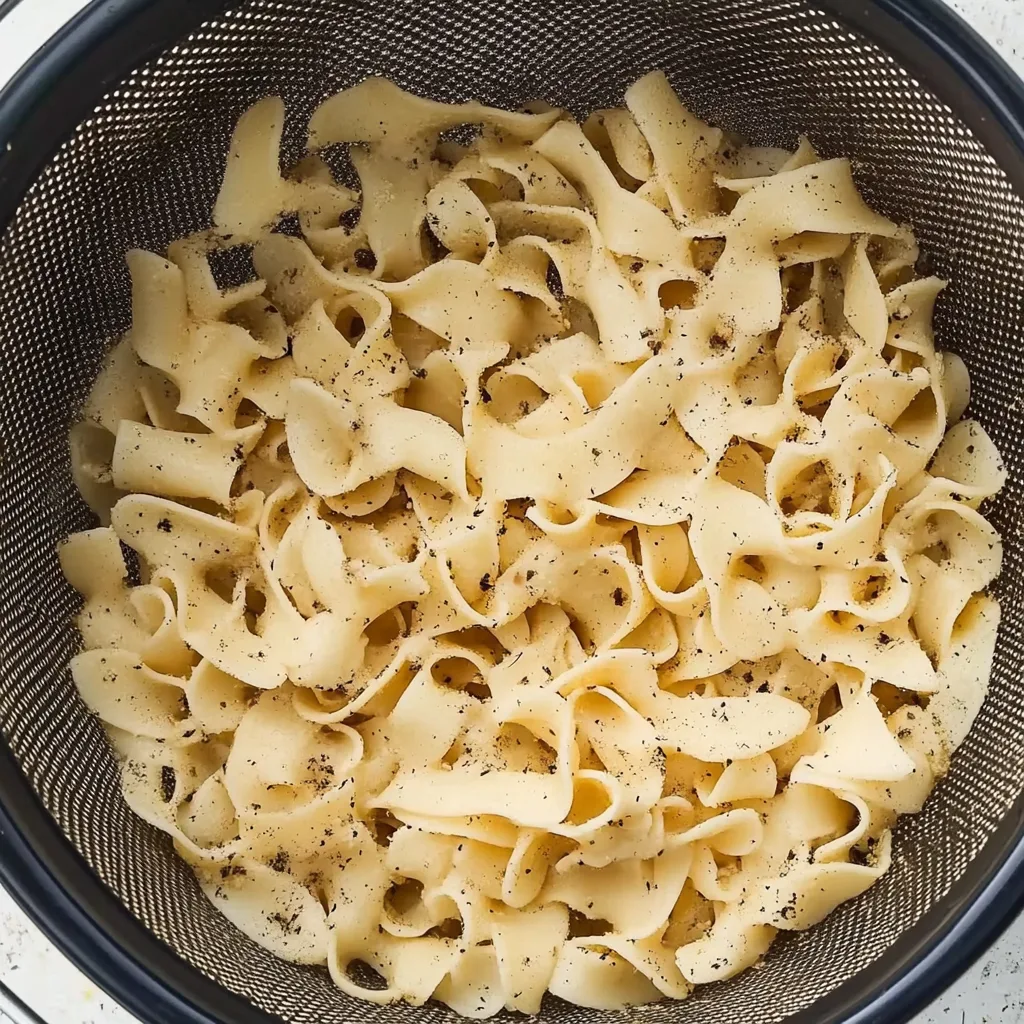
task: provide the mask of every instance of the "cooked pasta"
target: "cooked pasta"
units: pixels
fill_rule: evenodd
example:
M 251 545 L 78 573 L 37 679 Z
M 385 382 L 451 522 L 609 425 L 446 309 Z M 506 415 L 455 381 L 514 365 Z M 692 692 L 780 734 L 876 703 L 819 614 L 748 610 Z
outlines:
M 210 228 L 171 244 L 166 255 L 130 251 L 134 323 L 104 365 L 72 438 L 76 482 L 104 525 L 70 537 L 59 552 L 66 577 L 84 596 L 72 674 L 85 705 L 101 719 L 122 766 L 125 801 L 171 838 L 216 908 L 257 942 L 288 961 L 326 965 L 339 989 L 374 1002 L 440 1000 L 467 1017 L 538 1011 L 546 991 L 584 1007 L 617 1008 L 687 995 L 693 986 L 732 977 L 760 960 L 779 931 L 807 929 L 878 880 L 890 863 L 890 831 L 899 815 L 919 811 L 984 700 L 1000 609 L 984 590 L 1000 570 L 1000 538 L 978 509 L 1004 482 L 1001 459 L 979 423 L 963 418 L 970 386 L 963 362 L 934 348 L 931 311 L 944 282 L 915 276 L 915 237 L 862 202 L 846 160 L 744 145 L 688 113 L 660 72 L 629 88 L 624 109 L 597 111 L 583 124 L 542 105 L 525 112 L 432 103 L 375 78 L 326 100 L 311 118 L 307 158 L 281 172 L 282 101 L 265 98 L 238 121 Z M 346 151 L 360 189 L 340 183 L 329 162 Z M 224 254 L 252 271 L 223 281 Z

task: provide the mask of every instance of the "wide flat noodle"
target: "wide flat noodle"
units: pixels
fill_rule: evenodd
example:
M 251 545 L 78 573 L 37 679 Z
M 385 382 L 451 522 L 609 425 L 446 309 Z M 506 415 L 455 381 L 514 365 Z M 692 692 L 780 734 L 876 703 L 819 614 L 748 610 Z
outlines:
M 1001 540 L 983 513 L 1007 473 L 983 427 L 965 414 L 971 387 L 964 362 L 935 348 L 931 314 L 943 281 L 908 278 L 918 255 L 913 235 L 865 206 L 844 159 L 821 160 L 805 139 L 795 152 L 738 145 L 685 110 L 664 74 L 654 71 L 627 90 L 624 109 L 596 111 L 583 125 L 546 106 L 518 112 L 432 102 L 373 78 L 326 100 L 311 117 L 309 154 L 290 170 L 280 164 L 285 104 L 270 96 L 243 113 L 234 133 L 211 225 L 156 253 L 132 250 L 133 327 L 112 349 L 70 438 L 76 484 L 104 525 L 66 539 L 60 565 L 85 600 L 76 620 L 84 645 L 69 667 L 85 706 L 103 722 L 121 764 L 126 803 L 171 839 L 225 917 L 278 957 L 324 966 L 345 993 L 379 1004 L 440 1000 L 465 1017 L 539 1012 L 546 992 L 600 1010 L 677 998 L 757 964 L 779 931 L 809 929 L 887 871 L 894 818 L 919 811 L 983 705 L 1000 613 L 986 589 L 1000 571 Z M 254 278 L 222 290 L 215 262 L 251 254 Z M 360 187 L 335 181 L 321 147 L 345 145 Z

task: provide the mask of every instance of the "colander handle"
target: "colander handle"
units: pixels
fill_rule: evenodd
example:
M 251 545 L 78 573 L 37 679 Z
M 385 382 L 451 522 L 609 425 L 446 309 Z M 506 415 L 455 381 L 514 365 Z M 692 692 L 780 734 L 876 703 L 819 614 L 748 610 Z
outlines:
M 15 8 L 22 0 L 0 0 L 0 21 Z
M 11 990 L 0 980 L 0 1023 L 7 1024 L 8 1019 L 15 1024 L 47 1024 L 44 1020 L 29 1007 Z M 21 0 L 12 0 L 12 2 L 5 5 L 7 10 Z M 0 9 L 0 17 L 5 13 L 4 9 Z

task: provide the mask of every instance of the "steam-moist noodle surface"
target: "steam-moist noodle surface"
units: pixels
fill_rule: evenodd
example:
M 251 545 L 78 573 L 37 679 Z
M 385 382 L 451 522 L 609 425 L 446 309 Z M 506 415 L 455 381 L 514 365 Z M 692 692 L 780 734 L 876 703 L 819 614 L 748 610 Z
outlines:
M 970 387 L 963 362 L 934 348 L 931 311 L 943 282 L 916 276 L 914 235 L 866 207 L 843 160 L 821 160 L 805 139 L 794 153 L 745 146 L 692 117 L 657 72 L 630 88 L 624 109 L 598 111 L 582 125 L 542 106 L 529 113 L 435 104 L 373 79 L 327 100 L 311 119 L 309 157 L 283 175 L 278 162 L 284 107 L 271 97 L 245 112 L 236 129 L 211 229 L 172 243 L 166 255 L 132 251 L 133 328 L 111 353 L 71 438 L 76 482 L 105 525 L 70 537 L 60 551 L 66 576 L 84 596 L 73 678 L 122 760 L 125 800 L 141 816 L 170 835 L 214 904 L 257 942 L 290 961 L 326 965 L 340 989 L 373 1002 L 441 1000 L 468 1017 L 538 1009 L 545 991 L 586 1006 L 612 1008 L 677 997 L 755 964 L 780 930 L 806 929 L 871 885 L 889 866 L 891 828 L 900 814 L 918 812 L 984 700 L 1000 609 L 983 591 L 1000 569 L 1000 538 L 977 509 L 1004 481 L 1001 459 L 979 424 L 963 417 Z M 321 156 L 346 143 L 361 189 L 340 185 Z M 252 253 L 253 279 L 222 288 L 210 267 Z M 130 586 L 122 544 L 136 553 L 142 581 Z

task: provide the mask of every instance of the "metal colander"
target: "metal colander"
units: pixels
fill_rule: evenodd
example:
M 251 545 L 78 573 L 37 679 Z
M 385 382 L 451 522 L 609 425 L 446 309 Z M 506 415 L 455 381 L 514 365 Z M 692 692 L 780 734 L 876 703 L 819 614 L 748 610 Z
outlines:
M 676 1004 L 664 1003 L 631 1014 L 636 1021 L 764 1024 L 774 1021 L 898 1020 L 957 973 L 1010 915 L 1024 885 L 1019 843 L 1024 775 L 1024 537 L 1024 441 L 1020 406 L 1024 383 L 1024 155 L 1012 143 L 1014 91 L 994 57 L 922 3 L 838 4 L 838 15 L 799 0 L 257 0 L 230 7 L 207 0 L 105 0 L 72 27 L 0 104 L 0 228 L 0 330 L 0 729 L 10 751 L 0 750 L 0 877 L 72 956 L 137 1013 L 150 1021 L 287 1021 L 293 1024 L 436 1021 L 453 1016 L 444 1007 L 376 1007 L 348 1000 L 322 971 L 280 962 L 244 937 L 210 906 L 166 839 L 127 811 L 101 729 L 78 700 L 66 668 L 78 642 L 70 621 L 78 601 L 58 570 L 55 546 L 67 533 L 92 525 L 70 479 L 67 431 L 110 340 L 129 325 L 130 289 L 123 256 L 132 245 L 160 251 L 172 239 L 207 225 L 234 120 L 247 105 L 273 91 L 288 101 L 285 162 L 301 154 L 307 117 L 324 95 L 376 73 L 438 100 L 480 100 L 510 108 L 539 97 L 577 113 L 620 103 L 626 86 L 645 72 L 660 67 L 699 116 L 760 143 L 790 146 L 805 132 L 825 155 L 851 155 L 868 201 L 888 217 L 912 223 L 935 270 L 953 282 L 938 304 L 940 343 L 965 357 L 973 385 L 971 407 L 1006 457 L 1011 479 L 988 513 L 1006 541 L 1005 569 L 996 589 L 1005 611 L 989 699 L 947 777 L 922 813 L 899 824 L 892 869 L 875 887 L 810 931 L 781 937 L 763 967 Z M 543 1021 L 622 1020 L 548 1000 Z

